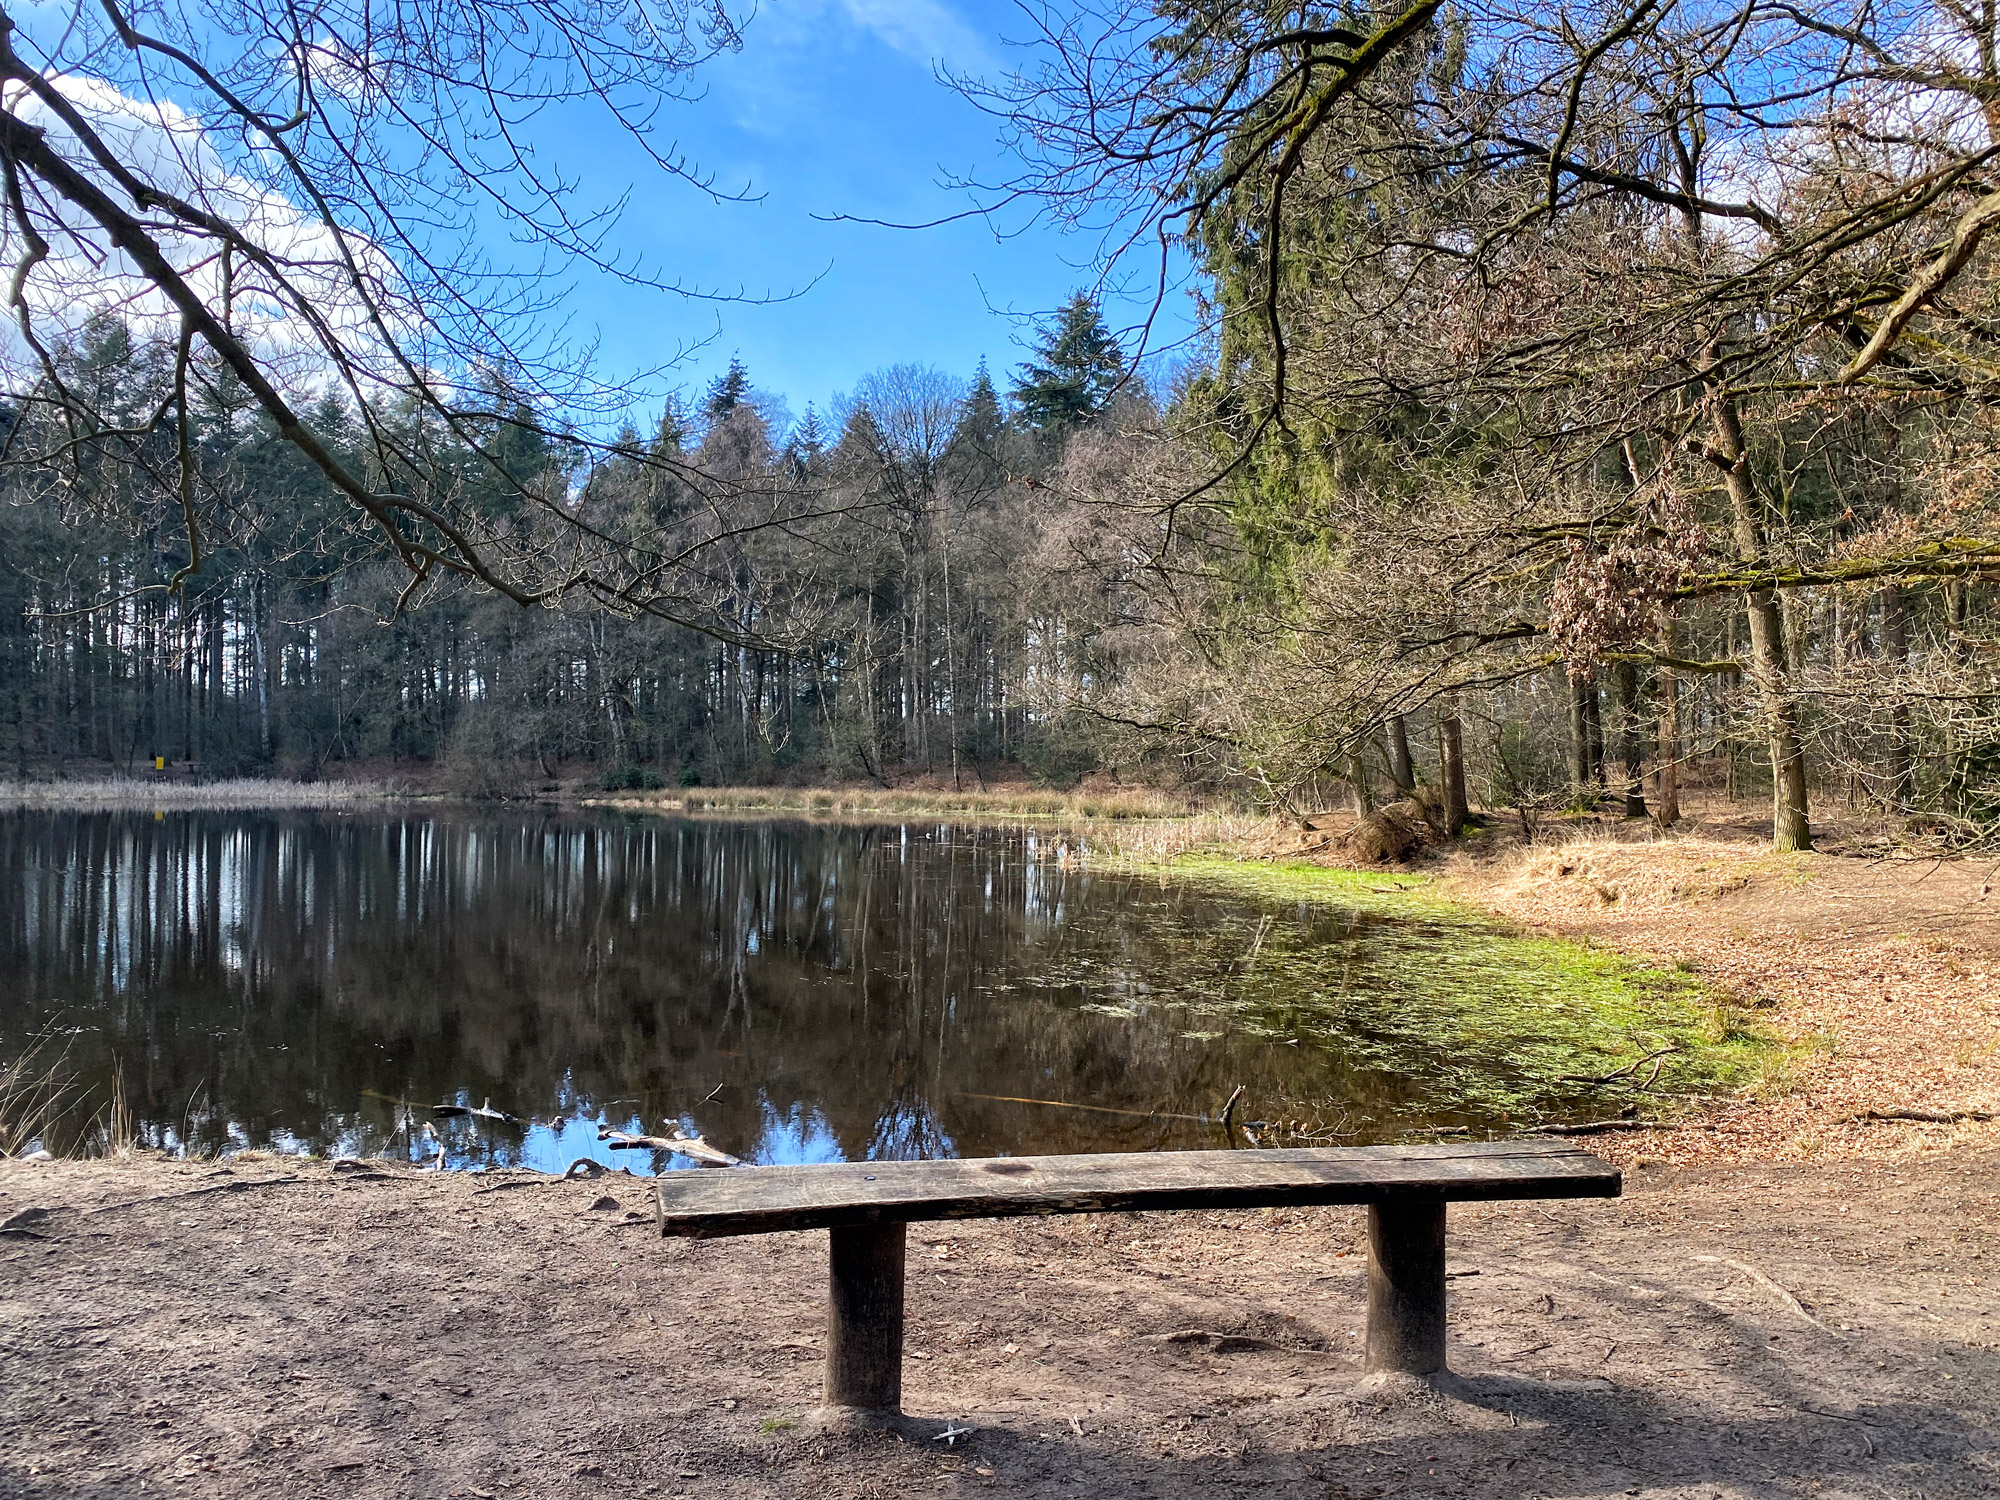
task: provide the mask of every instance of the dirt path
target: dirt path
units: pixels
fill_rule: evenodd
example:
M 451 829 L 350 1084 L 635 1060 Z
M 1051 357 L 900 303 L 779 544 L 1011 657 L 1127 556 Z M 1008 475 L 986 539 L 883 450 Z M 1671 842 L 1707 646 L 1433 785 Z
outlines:
M 953 1442 L 819 1437 L 794 1424 L 815 1400 L 824 1270 L 822 1236 L 669 1244 L 652 1235 L 643 1183 L 623 1178 L 487 1192 L 499 1178 L 334 1172 L 324 1163 L 0 1163 L 0 1218 L 30 1206 L 52 1211 L 0 1240 L 0 1491 L 12 1496 L 856 1496 L 1199 1496 L 1225 1488 L 1286 1496 L 1964 1497 L 2000 1492 L 2000 1319 L 1993 1273 L 2000 1151 L 1977 1149 L 1923 1163 L 1636 1170 L 1625 1201 L 1455 1209 L 1451 1359 L 1468 1379 L 1462 1396 L 1414 1405 L 1354 1400 L 1364 1258 L 1351 1211 L 1129 1216 L 913 1229 L 907 1403 L 913 1413 L 974 1430 Z M 1241 1347 L 1161 1338 L 1188 1331 L 1250 1336 Z

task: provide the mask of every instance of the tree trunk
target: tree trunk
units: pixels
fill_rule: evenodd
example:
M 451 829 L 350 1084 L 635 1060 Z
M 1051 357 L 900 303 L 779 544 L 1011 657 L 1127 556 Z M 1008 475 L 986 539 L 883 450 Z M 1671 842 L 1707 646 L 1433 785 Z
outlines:
M 265 582 L 260 578 L 252 586 L 251 628 L 257 706 L 260 760 L 267 763 L 272 759 L 274 747 L 271 722 L 270 683 L 267 636 L 268 622 L 268 607 Z
M 1782 613 L 1774 589 L 1761 588 L 1748 591 L 1747 602 L 1750 642 L 1749 672 L 1758 694 L 1769 746 L 1773 778 L 1773 847 L 1782 852 L 1810 850 L 1811 844 L 1806 768 L 1798 727 L 1796 703 L 1789 691 Z M 1732 397 L 1711 396 L 1711 415 L 1716 446 L 1731 506 L 1739 560 L 1754 564 L 1762 558 L 1763 539 L 1739 416 Z
M 1907 812 L 1914 795 L 1914 757 L 1910 708 L 1903 698 L 1902 674 L 1907 666 L 1909 653 L 1908 622 L 1903 592 L 1898 584 L 1890 583 L 1881 592 L 1882 619 L 1881 636 L 1883 654 L 1895 682 L 1889 734 L 1884 759 L 1883 801 L 1892 812 Z
M 1462 831 L 1469 813 L 1464 774 L 1462 725 L 1454 704 L 1440 705 L 1437 717 L 1441 781 L 1447 832 L 1455 837 Z
M 1679 760 L 1680 738 L 1678 678 L 1672 667 L 1662 667 L 1660 671 L 1656 767 L 1657 821 L 1662 828 L 1674 826 L 1680 819 L 1679 796 Z M 1662 626 L 1660 650 L 1663 655 L 1670 657 L 1677 655 L 1676 625 L 1670 615 Z
M 1593 779 L 1589 729 L 1589 711 L 1587 707 L 1587 695 L 1594 692 L 1594 687 L 1584 679 L 1566 678 L 1569 689 L 1569 716 L 1571 747 L 1571 779 L 1580 800 Z
M 1617 679 L 1620 693 L 1621 745 L 1624 773 L 1623 815 L 1629 819 L 1645 818 L 1648 814 L 1643 793 L 1643 741 L 1641 727 L 1642 708 L 1637 667 L 1633 662 L 1620 662 L 1617 668 Z
M 1416 785 L 1413 762 L 1408 740 L 1406 722 L 1403 715 L 1397 714 L 1389 716 L 1386 728 L 1388 766 L 1391 779 L 1400 791 L 1407 795 L 1414 792 Z
M 1345 773 L 1354 794 L 1357 815 L 1366 816 L 1374 810 L 1375 800 L 1365 758 L 1357 748 L 1348 752 L 1345 758 Z
M 1581 685 L 1586 765 L 1587 769 L 1586 784 L 1593 786 L 1600 796 L 1606 787 L 1605 752 L 1600 688 L 1594 676 Z

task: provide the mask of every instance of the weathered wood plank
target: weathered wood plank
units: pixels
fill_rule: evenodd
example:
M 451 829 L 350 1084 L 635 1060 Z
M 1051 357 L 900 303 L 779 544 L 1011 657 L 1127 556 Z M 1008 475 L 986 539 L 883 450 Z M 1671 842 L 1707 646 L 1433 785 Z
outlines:
M 1408 1203 L 1371 1206 L 1368 1211 L 1370 1251 L 1367 1290 L 1366 1365 L 1370 1373 L 1430 1376 L 1446 1368 L 1446 1205 L 1442 1202 Z
M 1308 1149 L 1137 1153 L 935 1161 L 756 1167 L 711 1174 L 676 1173 L 660 1178 L 656 1195 L 660 1232 L 666 1236 L 705 1238 L 866 1224 L 1132 1210 L 1204 1209 L 1618 1196 L 1623 1182 L 1618 1169 L 1573 1145 L 1532 1139 L 1508 1142 Z
M 900 1409 L 904 1326 L 906 1225 L 900 1222 L 862 1227 L 836 1228 L 829 1233 L 829 1302 L 823 1402 L 824 1406 L 887 1413 Z

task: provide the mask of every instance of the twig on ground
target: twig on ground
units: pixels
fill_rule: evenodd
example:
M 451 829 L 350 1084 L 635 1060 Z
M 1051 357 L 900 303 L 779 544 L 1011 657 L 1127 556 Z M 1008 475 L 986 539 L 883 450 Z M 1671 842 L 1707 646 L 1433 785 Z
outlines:
M 1851 1423 L 1862 1429 L 1861 1434 L 1865 1447 L 1863 1458 L 1873 1457 L 1875 1451 L 1875 1445 L 1869 1431 L 1870 1425 L 1862 1419 L 1845 1414 L 1812 1407 L 1800 1407 L 1801 1410 L 1830 1419 Z
M 87 1216 L 158 1202 L 184 1199 L 218 1193 L 247 1191 L 268 1187 L 294 1184 L 306 1181 L 304 1177 L 294 1174 L 280 1177 L 232 1181 L 179 1192 L 159 1194 L 78 1210 L 82 1215 Z
M 1631 1063 L 1602 1076 L 1574 1075 L 1561 1075 L 1558 1081 L 1599 1085 L 1609 1083 L 1632 1074 L 1649 1062 L 1659 1060 L 1679 1050 L 1674 1046 L 1668 1046 L 1637 1059 Z M 1657 1066 L 1653 1075 L 1657 1078 Z
M 1724 1257 L 1702 1255 L 1695 1257 L 1700 1262 L 1725 1264 L 1741 1272 L 1774 1294 L 1787 1308 L 1809 1324 L 1828 1332 L 1833 1331 L 1807 1310 L 1794 1294 L 1761 1270 L 1747 1263 Z
M 1902 1107 L 1887 1109 L 1867 1109 L 1841 1117 L 1838 1123 L 1855 1123 L 1871 1121 L 1948 1124 L 1992 1121 L 1995 1117 L 1991 1111 L 1972 1109 L 1952 1111 Z

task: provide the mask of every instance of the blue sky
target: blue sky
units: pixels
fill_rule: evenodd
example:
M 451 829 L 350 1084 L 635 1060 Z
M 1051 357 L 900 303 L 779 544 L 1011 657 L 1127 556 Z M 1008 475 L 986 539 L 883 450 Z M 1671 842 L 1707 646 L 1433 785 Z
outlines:
M 668 382 L 695 391 L 738 355 L 759 388 L 784 397 L 795 414 L 851 387 L 861 374 L 895 362 L 927 363 L 967 376 L 983 354 L 1003 388 L 1028 332 L 1021 319 L 1048 310 L 1090 279 L 1095 239 L 1035 226 L 1005 239 L 980 220 L 917 231 L 824 221 L 831 214 L 914 222 L 961 210 L 969 200 L 942 179 L 1005 175 L 996 122 L 936 80 L 936 65 L 989 75 L 1023 64 L 1023 53 L 1002 39 L 1025 37 L 1029 25 L 1015 5 L 994 0 L 764 0 L 746 25 L 744 50 L 703 70 L 704 98 L 675 108 L 665 125 L 720 187 L 758 192 L 756 203 L 717 203 L 654 174 L 639 177 L 618 241 L 684 282 L 727 293 L 805 291 L 793 300 L 763 306 L 689 301 L 593 278 L 578 284 L 571 333 L 597 336 L 606 375 L 655 365 L 683 342 L 707 340 Z M 624 189 L 638 170 L 616 143 L 583 141 L 587 187 L 604 197 Z M 1187 300 L 1177 292 L 1168 304 L 1170 333 L 1186 328 Z M 1139 314 L 1136 303 L 1106 309 L 1114 325 Z

